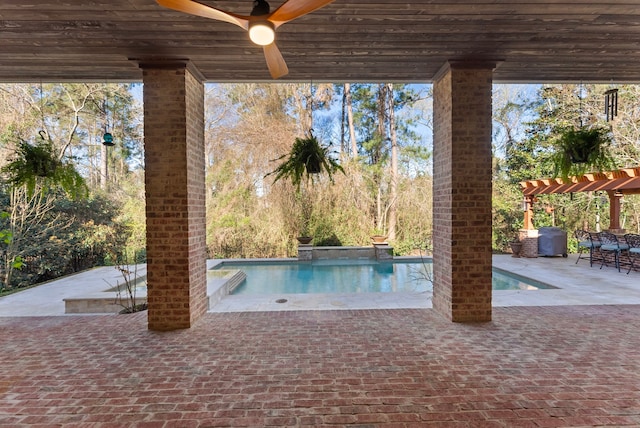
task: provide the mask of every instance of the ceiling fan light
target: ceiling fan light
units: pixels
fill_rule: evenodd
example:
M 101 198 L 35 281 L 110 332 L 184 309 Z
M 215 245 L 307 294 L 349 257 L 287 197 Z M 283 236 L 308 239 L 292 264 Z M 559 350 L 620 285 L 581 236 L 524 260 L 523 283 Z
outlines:
M 259 21 L 251 24 L 249 30 L 249 35 L 251 40 L 255 43 L 262 46 L 270 45 L 274 41 L 275 37 L 275 32 L 274 27 L 272 23 L 268 21 Z

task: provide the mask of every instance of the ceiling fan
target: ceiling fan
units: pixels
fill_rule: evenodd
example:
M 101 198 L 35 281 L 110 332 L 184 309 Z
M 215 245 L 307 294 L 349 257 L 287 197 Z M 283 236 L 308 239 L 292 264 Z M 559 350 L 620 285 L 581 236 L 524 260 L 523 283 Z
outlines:
M 270 75 L 275 79 L 288 74 L 288 68 L 275 42 L 275 30 L 282 25 L 322 7 L 335 0 L 287 0 L 273 12 L 270 12 L 270 7 L 266 0 L 255 0 L 253 10 L 249 16 L 245 16 L 223 11 L 194 0 L 156 0 L 160 5 L 177 11 L 230 23 L 238 26 L 248 31 L 251 40 L 255 43 L 262 46 Z

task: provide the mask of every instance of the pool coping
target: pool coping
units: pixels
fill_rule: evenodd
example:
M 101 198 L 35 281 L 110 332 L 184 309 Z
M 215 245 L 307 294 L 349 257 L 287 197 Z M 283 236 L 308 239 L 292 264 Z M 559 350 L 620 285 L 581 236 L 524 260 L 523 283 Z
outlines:
M 620 273 L 613 267 L 589 267 L 589 263 L 583 260 L 576 263 L 576 254 L 571 254 L 565 259 L 560 257 L 514 258 L 509 255 L 493 255 L 493 266 L 558 287 L 558 289 L 538 290 L 505 290 L 492 292 L 492 305 L 496 307 L 509 306 L 612 305 L 640 304 L 640 272 Z M 65 314 L 64 300 L 107 288 L 109 283 L 115 284 L 122 276 L 111 266 L 95 268 L 61 278 L 0 298 L 0 316 L 14 317 L 102 315 L 98 313 L 86 314 Z M 245 296 L 221 296 L 221 300 L 210 307 L 209 312 L 218 312 L 304 310 L 431 308 L 431 302 L 426 295 L 407 293 L 369 293 L 383 296 L 348 295 L 344 296 L 337 294 L 319 296 L 315 303 L 303 295 L 302 301 L 296 294 L 288 305 L 277 304 L 270 299 L 265 302 L 256 301 Z M 208 268 L 216 263 L 219 259 L 211 259 L 207 261 Z M 146 265 L 139 265 L 140 273 L 146 273 Z
M 333 293 L 287 293 L 226 295 L 217 305 L 209 308 L 210 312 L 243 312 L 266 311 L 317 310 L 366 309 L 431 308 L 432 291 L 418 292 L 402 292 Z M 283 258 L 279 259 L 265 258 L 263 259 L 220 259 L 210 266 L 214 268 L 224 263 L 239 264 L 249 262 L 257 264 L 274 264 L 290 262 L 299 263 L 310 263 L 311 261 L 300 260 L 293 258 Z M 373 263 L 416 262 L 433 261 L 431 256 L 397 256 L 392 259 L 385 260 L 367 259 Z M 493 266 L 496 271 L 527 281 L 531 281 L 549 287 L 544 291 L 558 288 L 549 283 L 524 276 L 508 270 Z M 527 292 L 543 290 L 494 290 L 493 294 L 505 292 Z M 319 259 L 313 261 L 322 262 L 327 259 Z M 340 262 L 345 259 L 335 259 Z M 357 261 L 363 261 L 359 259 L 351 259 Z
M 116 277 L 115 284 L 105 280 L 104 282 L 106 289 L 97 289 L 75 296 L 63 298 L 65 314 L 110 314 L 117 313 L 126 307 L 129 297 L 126 291 L 117 291 L 124 286 L 122 278 Z M 207 298 L 208 310 L 212 311 L 221 301 L 232 294 L 233 290 L 245 280 L 246 276 L 244 272 L 234 269 L 229 269 L 230 273 L 220 278 L 207 277 Z M 250 262 L 256 264 L 300 263 L 323 262 L 334 259 L 321 258 L 307 261 L 296 258 L 260 258 L 252 259 L 245 258 L 241 259 L 209 259 L 206 264 L 207 272 L 214 270 L 222 264 L 227 263 L 231 265 Z M 345 259 L 341 258 L 335 259 L 340 261 L 349 260 L 361 261 L 366 260 L 372 263 L 419 262 L 432 259 L 429 257 L 399 256 L 392 259 L 380 260 L 369 258 Z M 301 297 L 305 294 L 298 296 L 288 294 L 278 294 L 278 298 L 269 300 L 286 300 L 290 307 L 295 301 L 308 300 Z M 142 304 L 147 303 L 146 289 L 136 291 L 135 300 L 136 304 Z M 146 282 L 146 270 L 142 269 L 140 275 L 136 266 L 134 280 L 136 284 Z M 329 295 L 343 294 L 357 296 L 375 293 L 325 293 Z M 334 302 L 329 306 L 337 306 L 335 300 L 327 299 Z M 415 294 L 421 297 L 421 292 Z
M 127 291 L 118 291 L 118 288 L 122 289 L 125 284 L 116 284 L 116 285 L 101 291 L 99 290 L 79 296 L 64 298 L 62 299 L 65 306 L 65 314 L 102 314 L 116 313 L 126 308 L 130 298 Z M 245 280 L 246 276 L 242 271 L 235 269 L 229 269 L 225 275 L 220 277 L 207 277 L 207 290 L 208 310 L 213 307 Z M 137 289 L 134 297 L 136 305 L 147 303 L 147 293 L 146 289 Z M 146 281 L 146 275 L 135 278 L 135 285 Z M 207 269 L 208 273 L 212 269 Z

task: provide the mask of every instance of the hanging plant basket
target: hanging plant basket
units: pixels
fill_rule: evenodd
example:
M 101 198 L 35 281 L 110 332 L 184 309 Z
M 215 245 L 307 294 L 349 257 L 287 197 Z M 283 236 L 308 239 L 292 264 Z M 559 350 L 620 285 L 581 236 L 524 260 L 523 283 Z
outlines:
M 283 178 L 289 179 L 296 189 L 296 198 L 301 200 L 300 211 L 300 227 L 298 233 L 304 235 L 297 238 L 301 244 L 309 244 L 313 238 L 308 236 L 312 209 L 311 202 L 303 195 L 302 180 L 313 181 L 312 176 L 326 172 L 330 180 L 333 181 L 333 175 L 337 170 L 345 173 L 343 169 L 331 155 L 329 147 L 321 145 L 313 134 L 310 132 L 305 138 L 296 138 L 290 151 L 276 160 L 284 160 L 277 168 L 264 177 L 275 174 L 274 183 Z
M 585 163 L 588 161 L 589 155 L 587 152 L 583 152 L 579 153 L 570 153 L 570 158 L 572 163 Z
M 309 159 L 309 160 L 306 165 L 306 170 L 308 174 L 318 174 L 322 171 L 321 168 L 321 164 L 320 160 L 316 159 Z
M 556 150 L 552 157 L 554 165 L 554 174 L 566 180 L 571 176 L 578 176 L 590 172 L 610 170 L 616 168 L 614 157 L 609 153 L 612 140 L 610 128 L 602 126 L 594 126 L 592 127 L 568 128 L 563 130 L 556 143 Z
M 318 174 L 325 171 L 331 180 L 333 175 L 337 171 L 345 172 L 335 159 L 330 155 L 329 148 L 321 145 L 311 131 L 305 138 L 296 138 L 294 143 L 289 153 L 282 156 L 276 160 L 284 160 L 275 170 L 266 175 L 275 174 L 274 183 L 284 177 L 290 179 L 293 185 L 299 188 L 303 178 L 310 179 L 312 174 Z
M 33 143 L 22 140 L 17 141 L 15 152 L 4 166 L 0 169 L 0 173 L 6 176 L 7 183 L 15 187 L 25 186 L 29 195 L 33 195 L 39 183 L 43 191 L 55 186 L 59 186 L 71 197 L 85 196 L 88 191 L 84 180 L 71 163 L 59 160 L 55 152 L 55 148 L 51 140 L 44 138 L 41 130 L 41 140 L 37 140 Z

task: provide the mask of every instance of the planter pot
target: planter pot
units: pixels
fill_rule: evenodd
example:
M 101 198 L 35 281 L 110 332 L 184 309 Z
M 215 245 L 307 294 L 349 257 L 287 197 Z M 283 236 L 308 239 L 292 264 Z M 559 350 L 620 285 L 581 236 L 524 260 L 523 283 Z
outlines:
M 306 169 L 308 174 L 317 174 L 321 172 L 321 169 L 320 160 L 316 159 L 310 159 L 306 165 Z
M 373 243 L 382 243 L 386 242 L 387 237 L 383 235 L 374 235 L 370 237 L 372 238 Z
M 306 245 L 310 243 L 313 239 L 313 237 L 309 236 L 301 236 L 296 238 L 300 244 Z
M 520 253 L 522 249 L 522 243 L 520 242 L 511 242 L 510 245 L 512 252 L 512 257 L 518 258 L 520 257 Z
M 588 160 L 588 154 L 586 153 L 572 153 L 570 154 L 571 162 L 575 164 L 586 163 Z

